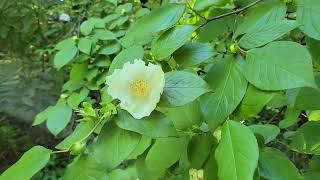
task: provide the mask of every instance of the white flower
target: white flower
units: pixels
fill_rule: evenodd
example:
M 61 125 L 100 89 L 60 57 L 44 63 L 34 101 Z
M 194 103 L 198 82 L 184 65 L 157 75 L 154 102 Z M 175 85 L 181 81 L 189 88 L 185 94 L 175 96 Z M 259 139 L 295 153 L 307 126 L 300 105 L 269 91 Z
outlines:
M 124 64 L 122 69 L 118 69 L 114 70 L 113 74 L 107 77 L 106 82 L 108 86 L 108 92 L 114 99 L 118 99 L 121 101 L 120 106 L 123 109 L 127 110 L 134 118 L 139 119 L 150 115 L 155 108 L 160 99 L 160 95 L 162 94 L 165 82 L 164 77 L 164 73 L 160 66 L 149 63 L 147 67 L 144 61 L 135 59 L 133 63 L 128 62 Z

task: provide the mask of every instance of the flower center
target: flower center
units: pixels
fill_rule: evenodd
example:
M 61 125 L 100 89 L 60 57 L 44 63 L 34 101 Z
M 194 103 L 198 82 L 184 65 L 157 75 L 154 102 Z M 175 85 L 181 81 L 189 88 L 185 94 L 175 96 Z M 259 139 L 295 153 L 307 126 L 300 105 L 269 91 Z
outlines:
M 149 91 L 149 88 L 146 82 L 147 81 L 141 80 L 134 80 L 130 85 L 130 89 L 133 94 L 134 95 L 138 97 L 143 97 L 147 95 Z

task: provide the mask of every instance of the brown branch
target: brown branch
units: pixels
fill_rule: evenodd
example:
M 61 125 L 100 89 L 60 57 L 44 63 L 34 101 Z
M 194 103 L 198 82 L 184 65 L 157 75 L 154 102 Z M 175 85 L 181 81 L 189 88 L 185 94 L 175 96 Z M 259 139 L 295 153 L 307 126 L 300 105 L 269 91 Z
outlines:
M 199 26 L 202 27 L 208 23 L 212 21 L 226 17 L 234 14 L 238 14 L 244 11 L 257 4 L 260 2 L 264 1 L 262 0 L 257 0 L 253 2 L 242 8 L 238 9 L 234 11 L 223 14 L 210 18 L 204 23 L 201 25 Z

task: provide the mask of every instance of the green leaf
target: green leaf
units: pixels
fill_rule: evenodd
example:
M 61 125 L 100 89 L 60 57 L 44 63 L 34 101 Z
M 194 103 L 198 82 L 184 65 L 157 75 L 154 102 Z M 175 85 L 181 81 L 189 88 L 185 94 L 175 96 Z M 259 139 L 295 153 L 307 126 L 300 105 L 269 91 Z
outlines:
M 207 74 L 205 79 L 208 83 L 213 89 L 213 93 L 208 93 L 200 98 L 201 109 L 208 124 L 210 129 L 214 130 L 233 112 L 240 103 L 242 99 L 245 94 L 247 87 L 247 81 L 240 72 L 236 64 L 236 61 L 232 58 L 229 57 L 219 61 L 215 64 L 213 66 Z
M 164 170 L 168 168 L 176 162 L 178 161 L 182 153 L 185 149 L 187 145 L 186 139 L 182 137 L 180 138 L 171 137 L 169 138 L 157 138 L 154 144 L 149 151 L 146 157 L 145 161 L 147 168 L 151 170 L 155 170 L 159 171 Z
M 226 17 L 208 22 L 207 24 L 199 28 L 198 37 L 198 41 L 201 42 L 209 42 L 213 40 L 215 40 L 220 37 L 224 37 L 224 34 L 228 32 L 231 28 L 234 29 L 234 23 L 236 19 L 239 16 L 233 15 Z M 227 10 L 217 9 L 213 10 L 215 11 L 210 11 L 213 13 L 210 15 L 215 16 L 220 15 L 220 14 L 228 12 Z
M 248 10 L 244 17 L 242 21 L 237 28 L 234 36 L 238 36 L 255 30 L 260 28 L 267 24 L 272 23 L 279 21 L 281 21 L 285 18 L 287 9 L 285 4 L 283 1 L 275 0 L 271 0 L 267 1 L 261 2 L 259 4 Z
M 75 46 L 75 39 L 73 37 L 69 37 L 71 38 L 68 38 L 59 42 L 55 47 L 55 49 L 60 50 L 65 49 L 71 46 Z
M 155 10 L 154 10 L 145 16 L 139 19 L 134 23 L 132 25 L 128 30 L 125 36 L 122 40 L 122 44 L 126 47 L 129 47 L 135 45 L 143 45 L 149 43 L 155 35 L 161 31 L 169 28 L 172 26 L 179 20 L 183 13 L 185 8 L 183 4 L 181 4 L 167 3 L 161 7 Z
M 242 116 L 240 117 L 245 117 L 247 118 L 256 116 L 263 108 L 276 94 L 276 92 L 268 91 L 263 91 L 251 85 L 249 85 L 246 93 L 240 105 L 237 110 L 237 115 Z
M 301 112 L 301 109 L 299 109 L 288 107 L 285 113 L 284 119 L 279 122 L 279 127 L 282 128 L 287 128 L 293 125 L 299 120 L 299 116 Z
M 67 100 L 67 104 L 74 109 L 77 109 L 80 103 L 88 96 L 89 90 L 85 88 L 83 88 L 80 92 L 80 93 L 73 92 L 68 98 Z
M 202 115 L 199 102 L 200 101 L 196 100 L 192 102 L 182 106 L 168 109 L 168 115 L 173 123 L 176 129 L 178 130 L 185 131 L 192 130 L 195 126 L 198 127 L 201 125 L 202 121 Z
M 305 87 L 306 88 L 302 88 L 298 89 L 298 91 L 297 95 L 295 99 L 294 105 L 297 109 L 308 110 L 319 110 L 320 108 L 320 90 L 318 89 L 311 88 Z
M 107 180 L 107 173 L 103 167 L 91 157 L 87 155 L 80 155 L 79 157 L 75 158 L 73 162 L 67 166 L 65 173 L 61 179 L 64 180 Z
M 137 159 L 139 155 L 143 154 L 146 150 L 151 144 L 151 142 L 152 138 L 147 136 L 142 136 L 137 146 L 136 147 L 131 153 L 128 158 L 129 159 Z
M 280 151 L 274 148 L 265 148 L 260 151 L 259 164 L 259 172 L 260 176 L 266 179 L 288 180 L 301 180 L 303 179 L 299 173 L 298 169 L 297 169 L 291 161 Z
M 59 104 L 55 106 L 53 106 L 48 115 L 47 124 L 47 126 L 49 130 L 52 134 L 56 136 L 58 134 L 65 128 L 71 119 L 72 114 L 72 110 L 69 106 L 65 105 L 61 105 Z
M 161 34 L 158 38 L 153 41 L 151 45 L 151 51 L 157 60 L 158 59 L 163 59 L 168 57 L 175 51 L 179 48 L 189 40 L 193 32 L 196 28 L 195 26 L 189 25 L 178 25 Z
M 307 180 L 313 180 L 318 179 L 320 178 L 320 174 L 319 170 L 320 172 L 319 166 L 320 168 L 320 160 L 319 156 L 313 156 L 311 160 L 310 160 L 308 164 L 308 168 L 304 174 L 304 179 Z
M 175 136 L 177 132 L 176 131 L 170 119 L 163 114 L 159 112 L 154 112 L 149 116 L 138 120 L 133 118 L 127 111 L 121 110 L 119 108 L 118 112 L 118 116 L 116 118 L 116 123 L 120 128 L 135 132 L 151 137 L 162 137 Z
M 181 67 L 185 68 L 186 67 L 190 67 L 201 64 L 202 63 L 209 59 L 214 55 L 213 51 L 213 47 L 208 43 L 188 43 L 183 46 L 176 51 L 174 52 L 173 57 Z
M 98 54 L 107 55 L 114 54 L 118 52 L 119 50 L 120 52 L 121 47 L 120 43 L 117 41 L 113 41 L 108 43 L 107 44 L 102 46 L 99 51 Z
M 305 0 L 301 1 L 297 1 L 297 20 L 302 26 L 300 28 L 307 36 L 320 40 L 320 26 L 319 22 L 320 14 L 320 2 L 317 0 Z
M 78 124 L 72 133 L 57 145 L 56 146 L 55 148 L 58 149 L 63 150 L 68 149 L 74 144 L 82 140 L 88 135 L 93 128 L 94 126 L 94 122 L 90 120 L 86 120 L 88 121 L 84 121 Z
M 297 27 L 298 27 L 296 21 L 288 20 L 283 20 L 281 21 L 271 22 L 253 30 L 247 33 L 240 39 L 239 44 L 242 47 L 246 49 L 250 49 L 264 45 L 281 37 Z
M 246 62 L 244 66 L 244 73 L 248 81 L 257 87 L 264 90 L 281 90 L 306 86 L 311 87 L 315 86 L 312 67 L 312 61 L 311 57 L 306 48 L 299 44 L 294 42 L 284 41 L 278 41 L 270 43 L 264 47 L 251 50 L 247 52 Z
M 35 119 L 32 125 L 33 126 L 41 124 L 43 122 L 48 119 L 49 112 L 50 112 L 53 106 L 50 106 L 48 107 L 44 110 L 36 115 Z
M 258 164 L 259 152 L 258 145 L 255 137 L 248 127 L 238 122 L 230 120 L 227 120 L 224 124 L 222 128 L 222 134 L 221 139 L 215 153 L 215 157 L 218 165 L 218 176 L 220 180 L 252 179 L 257 165 Z
M 201 11 L 206 9 L 212 6 L 217 7 L 222 7 L 226 5 L 228 3 L 230 3 L 234 0 L 196 0 L 193 8 L 197 11 Z
M 79 42 L 78 43 L 78 47 L 80 51 L 86 54 L 90 55 L 92 45 L 92 41 L 90 39 L 86 38 L 80 38 Z
M 110 66 L 108 74 L 112 74 L 115 69 L 121 69 L 123 65 L 127 62 L 132 62 L 136 59 L 142 59 L 144 54 L 144 51 L 142 47 L 140 46 L 134 46 L 127 49 L 122 50 L 113 60 Z
M 136 161 L 136 168 L 139 179 L 140 180 L 159 180 L 159 178 L 166 172 L 163 170 L 152 170 L 150 169 L 146 166 L 145 157 L 143 156 Z
M 75 45 L 71 45 L 69 46 L 68 46 L 63 49 L 62 49 L 55 55 L 54 60 L 54 64 L 55 68 L 59 69 L 61 68 L 70 62 L 76 55 L 77 51 L 77 47 Z
M 129 166 L 129 167 L 118 169 L 116 169 L 112 171 L 109 173 L 108 174 L 108 180 L 120 180 L 118 179 L 125 180 L 134 180 L 138 179 L 136 170 L 135 166 Z
M 188 154 L 188 158 L 192 168 L 199 169 L 201 169 L 203 164 L 204 164 L 209 155 L 211 151 L 211 149 L 216 142 L 215 139 L 211 133 L 205 133 L 207 134 L 202 134 L 193 136 L 188 145 L 188 151 L 187 149 Z
M 204 166 L 204 179 L 208 179 L 217 180 L 218 178 L 218 167 L 215 157 L 215 149 L 212 149 L 209 157 Z
M 96 142 L 92 145 L 92 155 L 97 161 L 101 163 L 102 166 L 108 170 L 110 170 L 118 166 L 122 161 L 126 160 L 138 144 L 141 138 L 139 134 L 118 128 L 114 123 L 110 124 L 107 124 L 101 131 Z
M 14 164 L 1 174 L 0 179 L 3 180 L 11 180 L 16 179 L 23 180 L 27 180 L 31 179 L 33 175 L 34 175 L 38 172 L 44 167 L 45 167 L 48 162 L 50 158 L 51 150 L 45 148 L 41 146 L 35 146 L 31 148 L 31 149 L 24 153 L 22 157 Z
M 94 32 L 92 36 L 97 39 L 102 40 L 115 40 L 117 39 L 114 33 L 108 30 L 102 29 L 97 29 L 95 30 L 94 31 Z
M 174 107 L 177 106 L 181 106 L 185 104 L 190 103 L 203 94 L 209 91 L 209 88 L 207 84 L 202 78 L 195 74 L 187 72 L 181 71 L 173 71 L 165 73 L 165 84 L 164 91 L 162 97 L 164 101 Z
M 94 25 L 94 22 L 90 19 L 85 21 L 80 25 L 80 32 L 84 35 L 89 35 L 92 31 L 94 27 L 95 23 Z
M 124 3 L 126 4 L 122 4 L 118 6 L 115 10 L 115 12 L 119 13 L 120 14 L 121 14 L 125 12 L 130 12 L 132 9 L 132 3 Z
M 311 38 L 308 38 L 307 36 L 306 41 L 307 47 L 315 63 L 316 62 L 319 66 L 320 64 L 320 50 L 319 52 L 320 46 L 320 41 L 315 40 Z
M 73 91 L 79 88 L 83 85 L 84 81 L 85 76 L 86 77 L 88 70 L 88 65 L 85 63 L 78 64 L 78 63 L 73 65 L 71 70 L 70 72 L 69 79 L 63 86 L 63 91 L 66 90 Z
M 319 134 L 320 128 L 320 122 L 318 121 L 309 121 L 299 128 L 295 133 L 292 138 L 292 142 L 290 143 L 290 147 L 294 150 L 301 153 L 311 154 L 320 155 L 320 138 Z
M 254 125 L 250 125 L 249 127 L 254 134 L 256 134 L 261 135 L 264 139 L 264 143 L 266 144 L 275 139 L 280 132 L 280 130 L 277 126 L 270 124 L 266 124 L 264 125 L 260 124 L 256 124 Z

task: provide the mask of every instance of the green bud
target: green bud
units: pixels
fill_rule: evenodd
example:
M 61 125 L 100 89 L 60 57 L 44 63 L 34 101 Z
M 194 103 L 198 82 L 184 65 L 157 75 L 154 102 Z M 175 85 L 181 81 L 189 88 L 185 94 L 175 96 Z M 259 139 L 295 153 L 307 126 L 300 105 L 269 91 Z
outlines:
M 239 48 L 238 44 L 237 43 L 233 43 L 229 46 L 229 50 L 230 52 L 235 54 Z
M 70 147 L 70 151 L 72 155 L 78 155 L 82 153 L 83 152 L 84 152 L 86 144 L 87 143 L 81 142 L 77 142 Z

